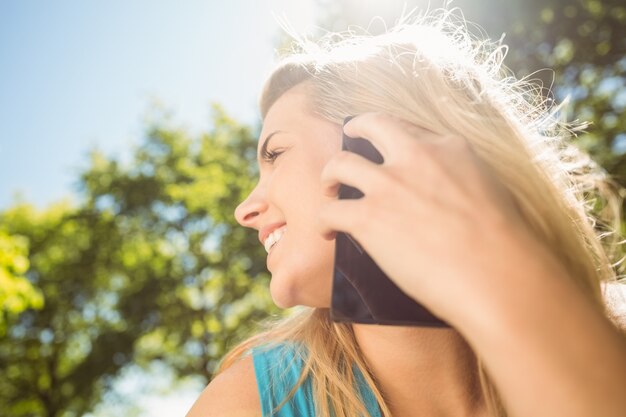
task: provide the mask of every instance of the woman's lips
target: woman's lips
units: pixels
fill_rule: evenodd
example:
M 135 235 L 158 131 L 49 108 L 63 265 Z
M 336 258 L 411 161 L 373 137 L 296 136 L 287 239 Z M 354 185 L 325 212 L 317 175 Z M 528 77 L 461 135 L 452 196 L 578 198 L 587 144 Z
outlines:
M 275 258 L 275 256 L 273 256 L 274 252 L 278 249 L 277 247 L 285 237 L 286 232 L 270 249 L 270 250 L 267 254 L 266 261 L 266 265 L 268 269 L 271 273 L 270 263 L 271 265 L 271 260 Z
M 275 230 L 286 224 L 285 222 L 274 222 L 276 223 L 271 223 L 263 227 L 259 230 L 259 240 L 263 246 L 267 237 Z
M 282 237 L 287 231 L 287 226 L 285 225 L 275 230 L 266 238 L 266 239 L 264 243 L 265 248 L 268 253 L 270 252 L 272 247 L 276 245 L 282 238 Z

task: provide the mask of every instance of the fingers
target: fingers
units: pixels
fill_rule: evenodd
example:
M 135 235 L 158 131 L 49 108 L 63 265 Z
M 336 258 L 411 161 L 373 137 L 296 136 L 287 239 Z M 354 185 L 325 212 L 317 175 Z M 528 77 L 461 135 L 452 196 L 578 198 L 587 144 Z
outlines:
M 361 212 L 364 208 L 363 204 L 358 200 L 333 200 L 324 204 L 320 210 L 318 220 L 318 230 L 325 240 L 334 240 L 338 231 L 352 234 L 359 229 L 358 225 L 362 220 L 363 216 Z
M 397 160 L 400 155 L 396 152 L 403 152 L 408 144 L 413 145 L 416 137 L 427 139 L 433 137 L 435 133 L 399 118 L 385 113 L 377 112 L 371 112 L 358 115 L 345 124 L 343 129 L 345 134 L 353 138 L 367 138 L 378 149 L 386 162 L 393 160 Z
M 340 183 L 357 188 L 366 195 L 374 189 L 381 187 L 381 182 L 384 181 L 384 174 L 382 170 L 378 169 L 378 165 L 359 155 L 349 151 L 342 151 L 337 154 L 327 163 L 322 172 L 321 177 L 322 194 L 327 197 L 336 199 Z
M 362 211 L 367 209 L 367 205 L 363 201 L 347 199 L 336 200 L 340 183 L 357 188 L 367 196 L 374 190 L 384 186 L 385 180 L 385 175 L 378 165 L 359 155 L 349 151 L 342 151 L 337 154 L 327 163 L 322 172 L 321 177 L 322 194 L 326 197 L 333 199 L 323 206 L 320 212 L 319 223 L 319 229 L 322 236 L 328 240 L 334 239 L 337 231 L 341 231 L 352 234 L 358 230 L 358 223 L 362 221 L 363 215 Z

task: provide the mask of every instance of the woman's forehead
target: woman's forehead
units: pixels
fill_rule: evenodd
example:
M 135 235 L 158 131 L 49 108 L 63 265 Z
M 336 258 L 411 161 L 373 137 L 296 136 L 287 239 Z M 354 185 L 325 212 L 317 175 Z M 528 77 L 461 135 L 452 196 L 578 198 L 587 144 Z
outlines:
M 290 91 L 279 97 L 269 110 L 263 122 L 262 131 L 259 140 L 263 139 L 275 131 L 280 130 L 298 130 L 302 129 L 304 125 L 308 125 L 314 122 L 314 117 L 308 109 L 306 95 L 302 93 Z

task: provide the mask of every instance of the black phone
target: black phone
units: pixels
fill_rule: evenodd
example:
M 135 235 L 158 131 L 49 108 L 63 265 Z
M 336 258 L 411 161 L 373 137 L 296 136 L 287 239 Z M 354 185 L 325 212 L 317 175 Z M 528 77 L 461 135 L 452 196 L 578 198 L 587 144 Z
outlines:
M 337 232 L 336 237 L 332 292 L 330 313 L 332 320 L 339 322 L 348 322 L 372 324 L 411 326 L 442 327 L 452 327 L 434 314 L 404 293 L 379 267 L 355 239 L 347 233 Z M 350 137 L 344 134 L 342 149 L 357 153 L 380 165 L 384 162 L 383 157 L 367 139 Z M 359 199 L 364 194 L 356 188 L 340 184 L 338 199 Z M 344 125 L 353 117 L 349 116 L 344 121 Z

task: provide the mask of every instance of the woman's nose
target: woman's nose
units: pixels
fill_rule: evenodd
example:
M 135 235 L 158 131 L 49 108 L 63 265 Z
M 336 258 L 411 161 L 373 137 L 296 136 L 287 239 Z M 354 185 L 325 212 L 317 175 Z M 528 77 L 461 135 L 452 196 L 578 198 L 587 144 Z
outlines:
M 260 194 L 258 188 L 255 188 L 248 196 L 245 200 L 238 205 L 235 210 L 235 218 L 239 224 L 245 227 L 254 227 L 258 221 L 258 216 L 267 209 L 267 202 Z

